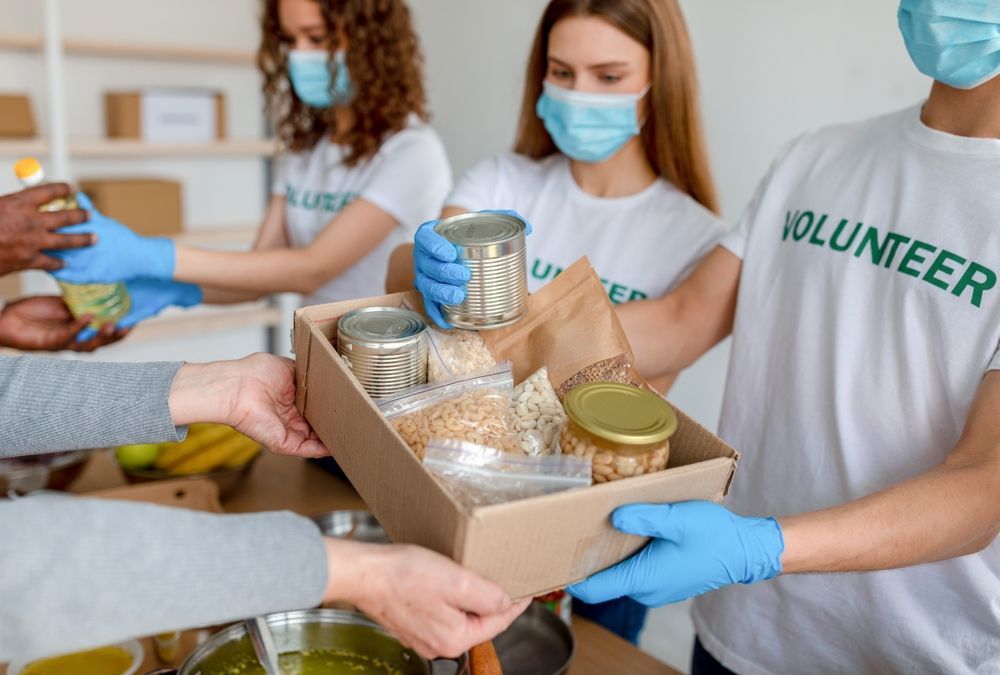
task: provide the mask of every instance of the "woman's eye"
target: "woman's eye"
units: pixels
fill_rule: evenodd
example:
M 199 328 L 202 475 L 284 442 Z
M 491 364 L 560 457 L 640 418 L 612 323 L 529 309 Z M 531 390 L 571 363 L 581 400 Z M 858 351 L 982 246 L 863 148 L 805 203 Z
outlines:
M 550 72 L 551 76 L 558 79 L 566 79 L 572 77 L 572 73 L 570 71 L 563 69 L 552 69 Z
M 622 78 L 618 75 L 611 75 L 607 74 L 600 77 L 601 81 L 605 83 L 612 84 L 619 82 Z
M 325 37 L 321 36 L 309 36 L 309 40 L 312 45 L 319 47 L 325 45 Z

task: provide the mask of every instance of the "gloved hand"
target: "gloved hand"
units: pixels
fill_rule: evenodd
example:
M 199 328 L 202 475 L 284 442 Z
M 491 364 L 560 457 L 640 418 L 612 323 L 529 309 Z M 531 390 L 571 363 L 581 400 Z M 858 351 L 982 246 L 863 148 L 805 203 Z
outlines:
M 441 310 L 441 305 L 452 305 L 461 303 L 465 297 L 465 289 L 470 277 L 469 269 L 457 261 L 458 254 L 455 246 L 433 229 L 441 220 L 432 220 L 424 223 L 419 227 L 415 235 L 414 257 L 415 287 L 422 294 L 427 315 L 440 327 L 447 329 L 452 327 L 445 319 Z M 532 232 L 532 225 L 515 211 L 507 210 L 484 210 L 479 213 L 495 213 L 514 216 L 526 223 L 526 236 Z
M 97 244 L 84 248 L 55 251 L 47 251 L 48 255 L 62 259 L 66 265 L 52 274 L 61 281 L 78 284 L 99 283 L 112 283 L 140 278 L 171 280 L 175 269 L 175 246 L 173 241 L 167 238 L 146 237 L 138 235 L 124 225 L 98 212 L 84 193 L 77 193 L 78 205 L 89 212 L 90 219 L 85 223 L 64 228 L 58 232 L 67 233 L 92 233 L 97 235 Z
M 118 329 L 129 329 L 144 320 L 155 316 L 169 306 L 190 307 L 201 303 L 203 294 L 200 287 L 186 283 L 148 279 L 136 279 L 125 284 L 131 299 L 131 309 L 117 324 Z M 83 342 L 95 336 L 96 332 L 90 328 L 86 328 L 77 335 L 76 342 Z
M 617 529 L 630 534 L 653 537 L 652 541 L 634 556 L 569 587 L 569 593 L 586 603 L 597 603 L 626 596 L 648 606 L 657 606 L 677 602 L 734 583 L 748 584 L 772 578 L 782 572 L 780 557 L 785 547 L 780 526 L 774 518 L 749 518 L 736 515 L 719 505 L 705 501 L 690 501 L 673 504 L 634 504 L 621 507 L 612 514 L 612 523 Z

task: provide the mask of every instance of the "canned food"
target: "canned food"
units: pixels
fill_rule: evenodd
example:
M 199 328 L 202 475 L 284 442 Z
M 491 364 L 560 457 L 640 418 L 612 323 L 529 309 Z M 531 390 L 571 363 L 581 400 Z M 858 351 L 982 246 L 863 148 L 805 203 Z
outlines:
M 593 481 L 599 483 L 647 474 L 666 468 L 669 455 L 669 437 L 676 431 L 678 424 L 675 412 L 664 399 L 650 391 L 619 383 L 597 382 L 576 387 L 567 394 L 564 403 L 567 419 L 560 432 L 560 448 L 562 453 L 592 458 Z
M 371 397 L 377 399 L 387 397 L 413 387 L 426 383 L 428 350 L 427 323 L 423 317 L 410 310 L 388 307 L 369 307 L 352 311 L 339 318 L 337 332 L 337 351 Z
M 453 326 L 474 330 L 496 328 L 512 324 L 522 318 L 527 310 L 527 270 L 525 240 L 526 224 L 519 217 L 498 213 L 467 213 L 443 220 L 434 227 L 436 231 L 456 246 L 459 260 L 470 270 L 470 280 L 466 288 L 466 298 L 460 305 L 443 305 L 443 315 Z

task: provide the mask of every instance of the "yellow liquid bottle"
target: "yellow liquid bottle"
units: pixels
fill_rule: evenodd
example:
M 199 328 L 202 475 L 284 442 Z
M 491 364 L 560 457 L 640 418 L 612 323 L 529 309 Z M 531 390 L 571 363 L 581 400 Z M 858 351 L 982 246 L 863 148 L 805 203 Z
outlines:
M 97 329 L 106 324 L 116 322 L 127 314 L 131 308 L 131 300 L 124 283 L 104 284 L 74 284 L 58 281 L 64 300 L 74 317 L 89 315 L 94 317 L 89 327 Z M 24 187 L 31 187 L 44 183 L 44 170 L 36 158 L 23 158 L 16 163 L 14 169 L 15 174 Z M 40 211 L 49 212 L 78 208 L 74 195 L 64 198 L 57 198 L 41 206 Z

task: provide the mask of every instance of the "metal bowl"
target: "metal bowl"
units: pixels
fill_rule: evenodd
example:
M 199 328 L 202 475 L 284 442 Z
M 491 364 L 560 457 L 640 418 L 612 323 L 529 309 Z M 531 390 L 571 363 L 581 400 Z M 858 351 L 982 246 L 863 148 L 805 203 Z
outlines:
M 309 650 L 340 650 L 353 654 L 360 673 L 397 673 L 401 675 L 470 675 L 467 655 L 454 660 L 426 661 L 410 650 L 372 621 L 357 613 L 327 609 L 312 609 L 271 614 L 265 617 L 279 653 L 302 652 Z M 259 665 L 253 670 L 242 670 L 256 664 L 256 658 L 242 622 L 221 630 L 196 648 L 175 672 L 169 669 L 153 671 L 158 674 L 175 673 L 179 675 L 221 675 L 232 672 L 260 672 Z
M 327 513 L 311 518 L 319 527 L 323 535 L 331 537 L 347 539 L 368 543 L 391 544 L 389 536 L 371 513 L 367 511 L 357 510 L 341 510 Z
M 514 675 L 558 675 L 566 672 L 575 653 L 575 640 L 571 630 L 562 619 L 538 602 L 533 602 L 523 614 L 515 620 L 507 630 L 494 638 L 493 643 L 504 673 Z
M 0 496 L 11 494 L 25 494 L 40 489 L 57 490 L 65 490 L 82 472 L 87 462 L 95 450 L 78 450 L 72 451 L 24 456 L 0 459 Z
M 162 470 L 150 469 L 127 469 L 116 462 L 113 451 L 110 455 L 124 475 L 128 483 L 135 484 L 164 480 L 178 480 L 202 478 L 207 478 L 216 483 L 219 489 L 220 499 L 225 499 L 235 493 L 247 479 L 254 465 L 266 450 L 262 449 L 250 460 L 242 466 L 228 469 L 224 468 L 207 472 L 187 474 L 170 474 Z

